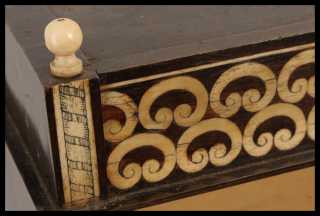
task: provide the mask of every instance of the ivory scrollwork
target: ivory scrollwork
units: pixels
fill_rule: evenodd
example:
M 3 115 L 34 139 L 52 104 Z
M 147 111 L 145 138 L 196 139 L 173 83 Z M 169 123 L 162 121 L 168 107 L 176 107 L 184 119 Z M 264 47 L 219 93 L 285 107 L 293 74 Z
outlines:
M 156 84 L 146 91 L 142 97 L 139 106 L 139 117 L 140 121 L 144 128 L 149 129 L 164 129 L 168 128 L 174 119 L 176 123 L 180 126 L 185 127 L 190 126 L 200 121 L 204 115 L 207 109 L 208 101 L 208 94 L 205 88 L 201 82 L 194 78 L 187 76 L 181 76 L 161 81 L 157 84 Z M 155 116 L 155 121 L 150 115 L 150 109 L 155 100 L 162 95 L 173 90 L 183 90 L 187 91 L 191 93 L 195 96 L 196 100 L 196 106 L 193 111 L 191 106 L 187 104 L 182 104 L 176 107 L 173 113 L 169 108 L 163 107 L 158 110 Z
M 308 134 L 309 138 L 313 140 L 314 142 L 315 140 L 315 106 L 313 106 L 313 107 L 308 115 L 307 121 L 308 127 Z
M 137 106 L 129 96 L 120 92 L 112 91 L 101 92 L 102 105 L 114 106 L 121 110 L 125 115 L 126 120 L 124 125 L 121 125 L 120 121 L 115 119 L 111 119 L 103 123 L 104 136 L 107 141 L 114 142 L 119 142 L 130 136 L 133 132 L 138 122 L 138 118 L 136 114 L 137 112 Z
M 308 81 L 306 78 L 302 78 L 295 80 L 290 89 L 289 88 L 288 83 L 291 76 L 298 67 L 315 62 L 315 52 L 314 48 L 309 50 L 303 51 L 299 53 L 293 57 L 285 64 L 280 73 L 278 80 L 278 92 L 279 96 L 283 101 L 287 102 L 294 103 L 298 102 L 303 99 L 307 92 L 311 97 L 315 97 L 315 76 L 311 76 Z
M 249 62 L 238 65 L 232 67 L 223 73 L 222 74 L 215 83 L 211 91 L 210 96 L 210 103 L 212 110 L 222 117 L 229 117 L 237 113 L 241 106 L 242 105 L 244 109 L 250 112 L 255 112 L 260 110 L 267 106 L 271 101 L 275 95 L 276 91 L 276 82 L 275 77 L 273 73 L 267 66 L 257 63 Z M 236 92 L 232 93 L 226 98 L 225 105 L 221 103 L 221 99 L 220 98 L 223 91 L 227 85 L 236 80 L 243 77 L 255 77 L 260 79 L 264 82 L 265 86 L 265 92 L 263 97 L 261 97 L 261 93 L 256 89 L 250 89 L 245 92 L 242 97 L 239 93 Z
M 230 163 L 237 157 L 241 150 L 242 142 L 242 137 L 241 133 L 239 129 L 234 123 L 227 119 L 219 118 L 214 118 L 212 119 L 204 120 L 186 130 L 181 137 L 178 142 L 177 149 L 177 163 L 180 168 L 184 171 L 190 173 L 198 172 L 204 168 L 207 164 L 209 160 L 214 165 L 218 166 L 222 166 L 226 165 Z M 189 147 L 192 141 L 197 137 L 201 135 L 211 131 L 218 131 L 222 132 L 226 134 L 230 137 L 231 141 L 231 148 L 228 153 L 225 144 L 219 143 L 215 144 L 210 148 L 209 153 L 203 148 L 201 148 L 193 152 L 190 161 L 187 152 Z
M 305 136 L 306 132 L 306 121 L 303 113 L 300 108 L 292 104 L 282 103 L 276 103 L 278 104 L 273 104 L 255 114 L 249 121 L 246 126 L 244 131 L 243 140 L 243 146 L 245 150 L 249 155 L 257 157 L 265 155 L 272 149 L 273 143 L 277 149 L 282 150 L 288 150 L 293 148 L 297 146 L 302 141 Z M 282 116 L 290 118 L 295 124 L 295 130 L 293 135 L 289 129 L 283 128 L 277 131 L 274 136 L 271 132 L 265 132 L 259 135 L 256 144 L 254 140 L 254 135 L 256 130 L 261 124 L 270 119 L 278 116 Z
M 160 181 L 167 177 L 171 173 L 175 166 L 176 162 L 176 153 L 174 145 L 170 139 L 160 134 L 152 133 L 141 133 L 143 134 L 138 134 L 131 137 L 118 144 L 115 148 L 111 153 L 108 159 L 107 166 L 107 175 L 112 185 L 113 185 L 119 189 L 128 189 L 134 186 L 141 179 L 142 175 L 146 181 L 151 183 Z M 119 166 L 120 162 L 124 157 L 128 153 L 138 148 L 144 147 L 145 146 L 150 146 L 155 148 L 161 151 L 164 156 L 164 161 L 161 166 L 158 160 L 152 159 L 145 161 L 142 167 L 138 164 L 134 162 L 126 165 L 122 173 L 120 173 Z

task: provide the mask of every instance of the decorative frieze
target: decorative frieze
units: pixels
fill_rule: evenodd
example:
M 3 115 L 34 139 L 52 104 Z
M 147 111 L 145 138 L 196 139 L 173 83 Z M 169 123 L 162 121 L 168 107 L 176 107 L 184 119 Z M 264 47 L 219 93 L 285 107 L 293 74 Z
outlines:
M 264 57 L 263 53 L 255 55 L 256 57 L 236 64 L 232 64 L 212 79 L 202 74 L 201 65 L 193 69 L 183 69 L 188 72 L 171 77 L 172 72 L 161 74 L 162 79 L 147 77 L 144 81 L 142 77 L 135 83 L 112 84 L 101 87 L 103 114 L 109 113 L 108 118 L 104 120 L 104 132 L 106 143 L 112 147 L 106 166 L 108 179 L 113 186 L 120 190 L 128 190 L 142 180 L 151 183 L 161 182 L 172 173 L 179 170 L 185 173 L 199 173 L 208 166 L 217 167 L 226 167 L 238 159 L 242 154 L 246 154 L 250 157 L 262 157 L 270 153 L 272 149 L 279 151 L 289 151 L 302 143 L 307 136 L 314 142 L 315 109 L 314 105 L 315 87 L 314 75 L 297 79 L 292 81 L 292 75 L 302 66 L 315 63 L 313 43 L 310 48 L 301 45 L 300 51 L 294 47 L 280 54 L 293 54 L 285 63 L 281 60 L 275 64 L 283 64 L 279 71 L 274 71 L 270 65 L 263 63 L 264 58 L 274 57 L 279 54 L 279 50 Z M 135 162 L 133 158 L 127 157 L 131 152 L 145 147 L 151 147 L 161 152 L 163 159 L 155 158 L 147 154 L 140 154 L 139 162 Z M 225 138 L 217 140 L 215 135 L 205 139 L 204 147 L 195 148 L 192 143 L 201 136 L 207 136 L 212 133 L 222 133 Z M 283 125 L 277 125 L 277 118 L 282 118 L 291 123 L 292 127 L 277 128 Z M 301 107 L 298 103 L 306 97 L 313 107 Z M 269 121 L 274 121 L 275 128 L 258 129 Z M 113 111 L 110 107 L 116 108 L 123 115 L 112 115 Z M 207 75 L 209 68 L 213 75 L 217 66 L 205 68 Z M 246 78 L 252 79 L 252 83 L 241 82 Z

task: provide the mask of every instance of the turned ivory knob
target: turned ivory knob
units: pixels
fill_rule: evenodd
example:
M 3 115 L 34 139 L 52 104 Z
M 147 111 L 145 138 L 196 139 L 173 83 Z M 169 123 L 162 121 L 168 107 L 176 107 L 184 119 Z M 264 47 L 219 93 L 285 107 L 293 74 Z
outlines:
M 80 26 L 74 21 L 70 19 L 66 18 L 59 18 L 53 20 L 46 26 L 44 34 L 46 47 L 55 55 L 54 59 L 50 64 L 51 73 L 55 76 L 60 77 L 72 77 L 82 73 L 83 67 L 81 59 L 76 57 L 75 52 L 80 48 L 83 39 L 83 35 Z

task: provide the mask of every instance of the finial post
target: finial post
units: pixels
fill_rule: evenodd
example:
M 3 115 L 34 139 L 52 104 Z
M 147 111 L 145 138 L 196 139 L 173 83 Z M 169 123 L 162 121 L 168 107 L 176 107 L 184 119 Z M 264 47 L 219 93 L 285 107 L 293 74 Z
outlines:
M 80 26 L 74 21 L 70 19 L 66 18 L 58 18 L 53 20 L 46 26 L 44 34 L 45 42 L 46 46 L 55 56 L 54 61 L 50 62 L 50 66 L 51 74 L 58 77 L 67 78 L 73 77 L 82 73 L 83 67 L 82 60 L 75 56 L 75 52 L 80 48 L 83 39 L 83 35 Z

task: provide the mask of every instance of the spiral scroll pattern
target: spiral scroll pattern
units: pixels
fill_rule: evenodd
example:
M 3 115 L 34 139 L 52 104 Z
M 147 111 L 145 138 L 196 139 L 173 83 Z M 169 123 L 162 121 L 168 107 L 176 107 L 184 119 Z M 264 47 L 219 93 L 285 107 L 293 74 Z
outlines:
M 314 63 L 315 61 L 315 49 L 311 49 L 299 53 L 292 58 L 285 64 L 280 73 L 278 80 L 278 92 L 279 96 L 282 100 L 286 102 L 295 103 L 301 101 L 307 93 L 312 97 L 316 96 L 315 95 L 315 76 L 311 76 L 308 81 L 306 78 L 302 78 L 295 80 L 291 87 L 288 86 L 289 80 L 292 74 L 300 67 L 307 64 Z
M 200 121 L 204 115 L 206 111 L 208 103 L 208 95 L 206 90 L 202 83 L 196 79 L 188 76 L 181 76 L 162 81 L 153 86 L 145 92 L 141 99 L 139 106 L 139 119 L 144 128 L 149 129 L 164 129 L 168 128 L 174 119 L 177 125 L 184 127 L 190 126 Z M 175 108 L 173 115 L 171 110 L 165 107 L 158 110 L 155 116 L 155 120 L 154 121 L 150 115 L 150 110 L 152 105 L 157 98 L 166 93 L 173 90 L 182 90 L 187 91 L 191 93 L 195 96 L 196 100 L 196 105 L 193 111 L 191 106 L 187 104 L 182 104 Z
M 304 67 L 299 71 L 308 72 L 304 77 L 292 81 L 298 68 L 315 62 L 315 50 L 309 47 L 294 49 L 288 62 L 282 62 L 288 58 L 274 58 L 266 61 L 257 57 L 257 61 L 244 62 L 234 65 L 225 71 L 217 70 L 213 77 L 214 68 L 197 66 L 195 71 L 202 69 L 203 75 L 188 76 L 182 75 L 161 80 L 148 83 L 142 87 L 136 86 L 133 93 L 129 92 L 126 85 L 125 90 L 127 94 L 121 93 L 121 89 L 111 90 L 101 93 L 102 104 L 106 106 L 113 106 L 122 111 L 125 117 L 125 122 L 110 114 L 111 118 L 104 122 L 104 132 L 105 140 L 112 143 L 112 148 L 107 161 L 107 175 L 110 182 L 116 189 L 127 190 L 134 187 L 138 182 L 143 181 L 150 183 L 161 182 L 169 176 L 175 179 L 175 175 L 169 175 L 177 169 L 187 174 L 199 172 L 210 166 L 212 170 L 232 163 L 232 167 L 240 165 L 249 157 L 262 157 L 275 150 L 279 154 L 284 154 L 303 143 L 315 140 L 315 107 L 313 102 L 315 97 L 315 75 L 310 76 L 308 67 Z M 137 149 L 143 151 L 144 147 L 151 147 L 156 149 L 163 155 L 164 161 L 150 158 L 147 151 L 145 155 L 138 152 L 139 162 L 135 162 L 137 156 L 128 159 L 128 154 Z M 166 104 L 158 99 L 165 96 L 172 97 L 176 90 L 188 92 L 181 97 L 169 98 L 163 100 L 174 104 Z M 241 82 L 248 78 L 255 78 L 254 88 L 249 88 Z M 190 95 L 195 99 L 195 103 L 185 103 Z M 268 66 L 258 62 L 274 62 Z M 146 80 L 140 79 L 144 83 L 152 79 L 148 76 Z M 286 120 L 277 126 L 280 118 Z M 311 144 L 301 149 L 313 148 Z M 272 71 L 271 68 L 280 68 L 279 71 Z M 183 73 L 172 71 L 181 74 L 190 70 L 188 67 Z M 164 74 L 156 74 L 157 79 Z M 244 155 L 244 159 L 236 160 Z M 280 126 L 288 123 L 290 126 Z M 298 74 L 300 78 L 304 74 Z M 212 81 L 207 79 L 214 77 Z M 277 127 L 272 129 L 270 125 Z
M 151 183 L 160 181 L 169 175 L 174 168 L 176 163 L 176 156 L 175 149 L 174 145 L 171 140 L 164 136 L 159 134 L 153 133 L 144 133 L 135 135 L 118 144 L 109 156 L 107 164 L 107 175 L 112 185 L 113 185 L 120 189 L 127 189 L 133 187 L 137 183 L 138 183 L 142 176 L 146 181 Z M 164 157 L 164 161 L 162 165 L 160 165 L 160 162 L 154 159 L 150 159 L 144 162 L 142 167 L 138 164 L 133 162 L 125 166 L 123 171 L 121 174 L 119 168 L 120 162 L 126 154 L 134 150 L 146 146 L 150 146 L 155 148 L 161 151 Z
M 306 130 L 306 121 L 303 112 L 296 106 L 292 104 L 279 103 L 271 105 L 257 113 L 250 119 L 245 128 L 243 138 L 243 144 L 244 148 L 249 155 L 257 157 L 265 155 L 270 151 L 273 145 L 280 150 L 288 150 L 293 148 L 300 144 L 302 140 L 305 136 Z M 288 129 L 284 128 L 277 131 L 274 135 L 269 132 L 267 132 L 260 134 L 256 144 L 253 138 L 256 130 L 262 123 L 277 116 L 284 116 L 289 118 L 294 121 L 295 125 L 295 130 L 294 134 Z
M 104 136 L 107 141 L 114 142 L 119 142 L 123 140 L 132 134 L 138 122 L 138 118 L 136 114 L 137 110 L 137 106 L 130 97 L 125 94 L 119 92 L 113 91 L 108 91 L 101 94 L 101 99 L 102 105 L 108 106 L 112 106 L 116 107 L 122 111 L 125 115 L 125 124 L 121 125 L 120 121 L 116 119 L 110 119 L 103 123 Z
M 271 101 L 275 95 L 276 91 L 276 82 L 275 77 L 273 73 L 267 66 L 257 63 L 249 62 L 234 66 L 229 69 L 222 74 L 215 83 L 211 91 L 210 96 L 210 103 L 211 107 L 219 116 L 224 117 L 229 117 L 235 114 L 239 110 L 242 105 L 246 111 L 255 112 L 260 110 L 267 106 Z M 245 92 L 242 97 L 239 93 L 236 92 L 232 93 L 226 98 L 225 105 L 220 102 L 222 102 L 220 98 L 223 91 L 230 83 L 243 77 L 255 77 L 260 79 L 264 82 L 265 86 L 265 91 L 264 96 L 261 97 L 261 93 L 255 89 L 250 89 Z
M 241 133 L 239 129 L 234 123 L 229 120 L 220 118 L 214 118 L 212 119 L 204 120 L 186 130 L 180 138 L 177 145 L 177 162 L 179 167 L 184 171 L 190 173 L 197 172 L 203 169 L 207 164 L 209 160 L 213 165 L 220 166 L 224 166 L 230 163 L 237 157 L 241 150 L 242 138 Z M 211 147 L 208 154 L 205 149 L 201 148 L 193 152 L 191 160 L 189 160 L 187 151 L 193 139 L 201 135 L 211 131 L 218 131 L 222 132 L 226 134 L 230 137 L 231 141 L 231 149 L 227 153 L 227 147 L 223 144 L 219 143 Z

